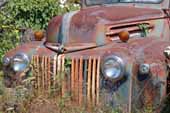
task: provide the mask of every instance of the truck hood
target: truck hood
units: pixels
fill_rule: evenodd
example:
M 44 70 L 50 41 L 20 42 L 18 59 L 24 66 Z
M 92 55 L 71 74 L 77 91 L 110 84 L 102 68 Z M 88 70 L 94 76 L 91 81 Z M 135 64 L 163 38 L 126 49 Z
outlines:
M 166 16 L 163 11 L 163 10 L 158 9 L 140 8 L 124 6 L 98 6 L 89 8 L 85 9 L 82 9 L 79 11 L 68 13 L 62 16 L 58 16 L 53 18 L 50 22 L 47 31 L 47 42 L 50 43 L 59 43 L 63 45 L 75 44 L 77 43 L 79 44 L 84 43 L 90 43 L 98 45 L 102 45 L 107 43 L 108 41 L 106 37 L 105 36 L 106 25 L 116 25 L 124 23 L 129 23 L 148 20 L 164 18 Z

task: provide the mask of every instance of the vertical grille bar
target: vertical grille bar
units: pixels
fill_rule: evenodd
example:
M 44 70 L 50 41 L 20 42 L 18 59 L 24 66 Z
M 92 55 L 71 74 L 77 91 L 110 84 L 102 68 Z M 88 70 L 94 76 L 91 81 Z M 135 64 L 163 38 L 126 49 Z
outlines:
M 75 66 L 75 96 L 76 102 L 78 102 L 78 98 L 79 94 L 78 95 L 79 91 L 78 93 L 79 87 L 79 83 L 78 85 L 79 81 L 79 59 L 76 58 L 75 63 L 76 63 Z
M 88 103 L 86 104 L 91 105 L 91 101 L 90 103 L 91 99 L 91 70 L 92 58 L 90 56 L 88 64 L 88 79 L 87 83 L 88 87 L 87 92 L 87 101 Z
M 35 56 L 33 56 L 32 59 L 32 65 L 33 75 L 35 78 L 35 80 L 34 87 L 37 88 L 37 80 L 36 82 L 37 79 L 35 75 L 36 75 L 36 70 L 37 72 L 36 67 Z
M 51 71 L 50 73 L 51 70 L 50 57 L 47 57 L 47 66 L 48 64 L 47 70 L 47 74 L 48 80 L 47 78 L 48 82 L 48 90 L 52 89 L 51 88 Z M 43 72 L 43 71 L 42 70 L 42 72 Z
M 62 95 L 62 91 L 60 90 L 62 90 L 61 86 L 62 88 L 62 84 L 61 77 L 62 79 L 62 74 L 61 69 L 62 71 L 61 67 L 62 69 L 62 58 L 60 54 L 58 57 L 58 58 L 57 62 L 58 60 L 57 65 L 57 86 L 59 90 L 58 89 L 60 96 L 64 96 Z
M 48 85 L 47 76 L 48 72 L 47 67 L 47 61 L 48 63 L 47 58 L 45 55 L 45 63 L 44 67 L 45 65 L 44 71 L 45 69 L 45 77 L 44 75 L 45 83 L 45 91 L 46 91 L 48 87 L 46 86 L 48 86 L 47 83 Z
M 61 83 L 62 91 L 62 95 L 64 98 L 66 91 L 66 79 L 64 71 L 65 71 L 65 64 L 64 66 L 65 62 L 65 56 L 63 54 L 61 57 L 61 78 L 62 76 L 61 80 L 62 84 Z
M 40 90 L 40 74 L 39 61 L 39 57 L 37 55 L 35 58 L 37 70 L 37 79 L 38 89 L 38 93 Z
M 80 60 L 79 73 L 79 104 L 81 105 L 82 104 L 82 100 L 83 96 L 82 97 L 83 91 L 83 57 L 81 57 Z
M 88 61 L 86 60 L 84 60 L 84 65 L 83 72 L 84 70 L 83 75 L 83 84 L 86 84 L 84 85 L 83 86 L 83 94 L 87 94 L 87 90 L 86 89 L 88 88 L 87 84 L 88 86 L 87 82 L 88 76 L 87 78 L 88 70 L 88 66 L 87 68 L 88 64 Z M 87 97 L 86 96 L 86 98 L 87 98 Z
M 97 91 L 96 92 L 96 100 L 97 98 L 96 103 L 99 104 L 99 94 L 100 90 L 99 92 L 100 88 L 100 57 L 98 57 L 97 62 L 97 72 L 96 76 L 97 74 L 96 87 Z
M 56 82 L 57 70 L 57 56 L 58 55 L 54 56 L 53 67 L 53 87 L 55 90 L 56 86 Z
M 71 69 L 71 89 L 72 95 L 71 93 L 72 97 L 72 100 L 74 100 L 75 94 L 75 83 L 74 85 L 75 81 L 75 70 L 74 72 L 75 68 L 75 62 L 73 57 L 72 59 L 72 63 L 71 66 L 72 64 Z
M 42 76 L 41 74 L 42 78 L 42 87 L 44 91 L 45 88 L 45 71 L 42 71 Z M 45 59 L 44 55 L 42 58 L 41 69 L 44 70 L 44 66 L 45 64 L 44 63 Z
M 93 58 L 93 62 L 92 73 L 92 102 L 94 105 L 95 101 L 95 97 L 96 97 L 95 93 L 96 87 L 95 88 L 96 80 L 96 60 L 97 59 Z

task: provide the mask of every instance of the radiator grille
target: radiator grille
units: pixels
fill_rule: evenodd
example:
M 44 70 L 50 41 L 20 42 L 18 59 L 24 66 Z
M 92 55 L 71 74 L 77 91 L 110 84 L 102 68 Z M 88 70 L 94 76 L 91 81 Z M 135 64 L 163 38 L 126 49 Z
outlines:
M 36 89 L 39 91 L 42 91 L 50 89 L 52 85 L 51 76 L 52 78 L 51 67 L 51 59 L 49 57 L 43 56 L 44 57 L 37 56 L 33 56 L 32 61 L 32 65 L 33 69 L 32 70 L 33 76 L 35 76 L 36 80 L 35 79 L 35 84 L 34 84 Z
M 33 75 L 36 78 L 35 87 L 39 92 L 44 91 L 50 91 L 51 89 L 55 89 L 57 94 L 59 94 L 62 96 L 64 96 L 69 93 L 71 96 L 71 100 L 79 104 L 86 103 L 89 105 L 93 104 L 97 104 L 99 103 L 100 83 L 100 57 L 95 57 L 91 56 L 88 58 L 83 58 L 83 56 L 78 57 L 74 57 L 68 58 L 63 55 L 59 55 L 52 58 L 44 56 L 33 56 L 33 60 L 32 65 L 33 63 Z

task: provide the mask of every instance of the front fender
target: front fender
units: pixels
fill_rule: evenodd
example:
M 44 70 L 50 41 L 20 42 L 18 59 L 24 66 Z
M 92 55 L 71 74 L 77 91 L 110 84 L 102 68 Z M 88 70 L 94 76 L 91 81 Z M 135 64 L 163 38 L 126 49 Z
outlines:
M 27 54 L 31 59 L 32 55 L 49 56 L 50 54 L 50 56 L 55 55 L 55 52 L 52 51 L 44 46 L 44 42 L 42 41 L 33 41 L 28 43 L 22 44 L 20 45 L 6 53 L 5 56 L 6 57 L 12 58 L 15 54 L 19 53 L 23 53 Z
M 44 46 L 44 42 L 42 41 L 35 41 L 31 42 L 20 45 L 6 53 L 7 54 L 3 57 L 7 57 L 11 60 L 15 55 L 19 53 L 23 53 L 27 55 L 30 59 L 30 61 L 32 60 L 32 56 L 34 55 L 43 56 L 54 56 L 56 53 L 50 50 Z M 29 68 L 27 69 L 23 72 L 14 72 L 10 65 L 10 64 L 7 66 L 3 66 L 4 77 L 5 79 L 4 78 L 5 82 L 4 80 L 6 86 L 9 87 L 16 86 L 17 84 L 21 84 L 21 81 L 26 78 L 26 76 L 30 70 Z

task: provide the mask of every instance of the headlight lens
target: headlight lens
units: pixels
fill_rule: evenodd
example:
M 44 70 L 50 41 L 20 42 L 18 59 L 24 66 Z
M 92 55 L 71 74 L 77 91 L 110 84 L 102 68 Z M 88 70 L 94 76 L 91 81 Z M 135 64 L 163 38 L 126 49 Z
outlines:
M 103 64 L 102 70 L 103 74 L 106 79 L 109 79 L 113 81 L 121 79 L 123 75 L 125 70 L 125 66 L 123 61 L 120 57 L 116 56 L 112 56 L 107 58 L 106 59 Z
M 18 53 L 20 54 L 16 54 L 13 58 L 12 63 L 12 67 L 15 72 L 20 72 L 25 70 L 28 66 L 30 61 L 28 56 L 27 55 L 23 53 Z

